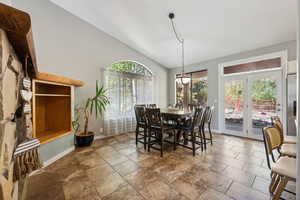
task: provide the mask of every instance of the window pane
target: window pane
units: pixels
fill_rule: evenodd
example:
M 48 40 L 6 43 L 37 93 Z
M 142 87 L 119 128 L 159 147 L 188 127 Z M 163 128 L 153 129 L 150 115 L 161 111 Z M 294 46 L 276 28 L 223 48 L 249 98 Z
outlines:
M 207 70 L 203 70 L 203 71 L 189 73 L 188 75 L 191 77 L 191 82 L 187 84 L 182 84 L 180 77 L 182 75 L 176 75 L 176 103 L 186 105 L 190 104 L 203 105 L 207 103 L 208 86 L 207 81 L 207 74 L 208 74 Z
M 281 58 L 274 58 L 272 59 L 264 60 L 253 62 L 236 65 L 224 67 L 224 74 L 232 74 L 236 73 L 254 71 L 268 69 L 277 68 L 281 67 Z
M 207 76 L 207 70 L 204 71 L 192 73 L 192 104 L 199 105 L 205 105 L 207 102 L 208 91 Z

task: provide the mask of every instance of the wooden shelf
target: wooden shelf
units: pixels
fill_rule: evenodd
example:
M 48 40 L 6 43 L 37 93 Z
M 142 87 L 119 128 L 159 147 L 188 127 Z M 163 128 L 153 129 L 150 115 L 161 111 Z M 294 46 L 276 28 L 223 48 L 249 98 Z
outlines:
M 70 95 L 56 94 L 35 94 L 35 96 L 45 96 L 48 97 L 46 96 L 51 97 L 70 97 Z
M 43 144 L 47 143 L 64 136 L 69 134 L 72 132 L 68 130 L 62 130 L 60 131 L 45 131 L 42 133 L 40 134 L 44 135 L 40 137 L 36 137 L 40 140 L 41 144 Z
M 46 81 L 50 81 L 51 82 L 64 84 L 71 85 L 75 86 L 80 87 L 85 85 L 85 83 L 81 81 L 72 79 L 65 77 L 52 74 L 50 74 L 42 72 L 38 72 L 37 75 L 37 79 Z
M 33 83 L 33 135 L 40 140 L 42 144 L 52 141 L 59 138 L 72 132 L 72 128 L 71 124 L 72 120 L 72 88 L 73 86 L 54 83 L 36 80 L 34 80 Z

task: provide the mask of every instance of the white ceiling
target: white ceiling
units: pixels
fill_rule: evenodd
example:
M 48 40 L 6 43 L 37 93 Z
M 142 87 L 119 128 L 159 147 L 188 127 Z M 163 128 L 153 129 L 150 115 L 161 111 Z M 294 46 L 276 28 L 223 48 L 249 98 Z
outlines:
M 179 34 L 185 38 L 186 48 L 186 65 L 211 59 L 258 48 L 296 39 L 296 30 L 297 0 L 87 0 L 50 0 L 52 1 L 75 15 L 92 24 L 101 30 L 109 34 L 156 61 L 169 68 L 180 66 L 180 53 L 179 48 L 172 31 L 170 22 L 167 16 L 170 11 L 175 12 L 175 22 Z

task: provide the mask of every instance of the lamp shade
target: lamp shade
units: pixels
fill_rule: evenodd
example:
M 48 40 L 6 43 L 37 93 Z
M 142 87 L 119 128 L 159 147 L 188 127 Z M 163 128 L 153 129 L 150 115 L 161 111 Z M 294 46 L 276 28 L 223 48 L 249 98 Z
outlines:
M 191 77 L 189 75 L 182 73 L 179 77 L 177 74 L 176 82 L 183 84 L 187 84 L 191 81 Z

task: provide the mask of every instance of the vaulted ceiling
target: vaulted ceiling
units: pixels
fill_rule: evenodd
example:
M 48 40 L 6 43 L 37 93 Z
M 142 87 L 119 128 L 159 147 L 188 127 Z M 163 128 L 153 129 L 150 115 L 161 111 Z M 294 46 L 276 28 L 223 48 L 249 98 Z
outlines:
M 186 65 L 219 57 L 254 49 L 296 39 L 296 34 L 297 0 L 200 0 L 116 0 L 50 0 L 75 15 L 86 21 L 138 51 L 167 67 L 171 68 L 180 66 L 181 61 L 179 46 L 173 34 L 168 16 L 169 12 L 175 12 L 175 24 L 180 35 L 185 38 L 186 48 Z

